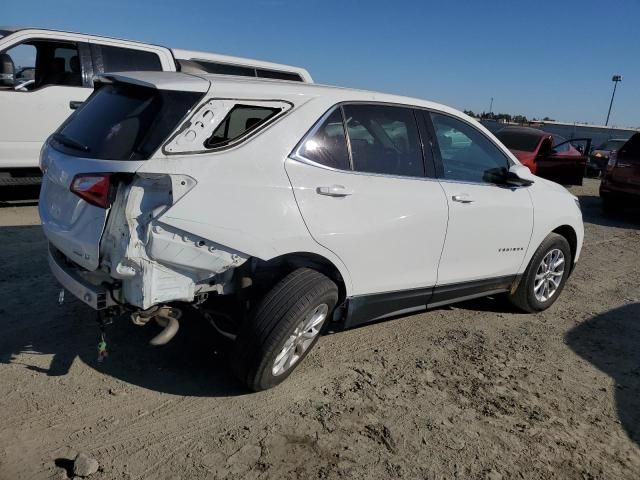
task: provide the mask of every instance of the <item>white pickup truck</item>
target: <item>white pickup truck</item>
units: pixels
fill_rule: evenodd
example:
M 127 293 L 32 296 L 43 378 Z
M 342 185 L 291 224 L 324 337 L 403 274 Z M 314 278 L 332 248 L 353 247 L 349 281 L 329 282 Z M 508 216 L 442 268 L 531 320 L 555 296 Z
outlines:
M 38 166 L 39 152 L 45 140 L 93 91 L 93 77 L 106 72 L 139 71 L 181 71 L 187 73 L 208 73 L 276 79 L 312 83 L 312 77 L 302 68 L 249 59 L 204 52 L 173 49 L 145 43 L 85 34 L 34 28 L 0 28 L 0 186 L 36 183 L 40 181 Z

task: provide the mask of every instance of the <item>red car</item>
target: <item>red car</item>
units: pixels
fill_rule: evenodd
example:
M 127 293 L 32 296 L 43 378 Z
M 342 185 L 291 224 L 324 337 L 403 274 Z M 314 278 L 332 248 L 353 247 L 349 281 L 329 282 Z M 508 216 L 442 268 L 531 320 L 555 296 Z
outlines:
M 640 133 L 636 133 L 616 152 L 614 151 L 610 154 L 608 163 L 600 185 L 600 193 L 605 211 L 612 211 L 624 205 L 632 205 L 636 206 L 640 205 Z
M 587 157 L 584 153 L 590 150 L 591 139 L 575 139 L 567 140 L 562 137 L 538 129 L 527 127 L 506 127 L 494 134 L 518 159 L 522 164 L 526 166 L 536 175 L 564 185 L 582 185 L 582 180 L 585 172 Z M 579 142 L 585 142 L 587 146 L 580 150 L 573 146 Z

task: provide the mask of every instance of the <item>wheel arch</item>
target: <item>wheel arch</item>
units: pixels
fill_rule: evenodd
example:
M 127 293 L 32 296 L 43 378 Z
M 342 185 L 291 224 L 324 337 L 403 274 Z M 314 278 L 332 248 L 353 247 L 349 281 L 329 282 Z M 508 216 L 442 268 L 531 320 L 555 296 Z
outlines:
M 573 227 L 569 225 L 565 224 L 558 227 L 553 230 L 552 233 L 555 233 L 565 238 L 569 244 L 572 258 L 570 268 L 572 271 L 575 261 L 577 252 L 578 244 L 578 239 L 577 234 Z
M 266 261 L 260 260 L 254 257 L 253 261 L 255 265 L 254 269 L 256 273 L 267 271 L 275 272 L 268 281 L 275 283 L 292 271 L 301 268 L 310 268 L 318 271 L 334 281 L 338 287 L 339 293 L 339 298 L 338 305 L 342 304 L 348 294 L 348 272 L 341 268 L 334 262 L 325 256 L 315 253 L 302 251 L 284 254 Z

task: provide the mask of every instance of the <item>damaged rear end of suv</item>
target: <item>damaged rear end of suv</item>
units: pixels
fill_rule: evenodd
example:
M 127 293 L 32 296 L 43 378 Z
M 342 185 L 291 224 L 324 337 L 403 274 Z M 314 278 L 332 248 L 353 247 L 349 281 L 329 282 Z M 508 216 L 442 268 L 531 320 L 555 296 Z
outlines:
M 259 134 L 282 120 L 295 105 L 287 99 L 233 99 L 234 82 L 225 80 L 217 90 L 210 78 L 181 74 L 147 74 L 108 75 L 97 78 L 94 94 L 48 140 L 42 150 L 40 164 L 44 176 L 38 209 L 49 246 L 49 266 L 62 287 L 97 311 L 102 325 L 127 314 L 136 325 L 144 325 L 154 318 L 164 329 L 149 342 L 153 345 L 164 345 L 177 333 L 183 306 L 195 306 L 224 336 L 235 340 L 233 367 L 243 382 L 256 391 L 284 381 L 297 362 L 306 354 L 338 302 L 339 289 L 344 290 L 342 274 L 309 237 L 294 200 L 282 161 L 269 166 L 265 156 L 287 157 L 290 140 L 285 132 L 277 143 L 270 139 L 268 149 Z M 301 321 L 292 317 L 286 325 L 256 335 L 256 324 L 268 323 L 273 316 L 266 299 L 277 283 L 294 281 L 293 289 L 287 291 L 293 307 L 307 309 Z M 265 353 L 265 342 L 280 342 L 282 336 L 292 337 L 293 348 L 277 360 L 278 352 Z M 303 296 L 312 289 L 314 297 Z M 217 298 L 225 299 L 219 308 Z

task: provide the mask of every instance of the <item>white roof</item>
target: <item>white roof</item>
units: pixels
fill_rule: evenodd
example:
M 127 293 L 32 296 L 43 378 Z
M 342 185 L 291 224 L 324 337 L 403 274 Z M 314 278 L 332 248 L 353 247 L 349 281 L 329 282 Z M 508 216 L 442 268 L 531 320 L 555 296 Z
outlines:
M 99 81 L 106 82 L 115 81 L 128 83 L 161 90 L 173 90 L 197 92 L 207 92 L 210 87 L 210 83 L 207 79 L 197 76 L 189 74 L 174 72 L 166 72 L 146 71 L 144 72 L 119 72 L 102 74 L 95 78 Z
M 302 103 L 313 98 L 322 97 L 329 103 L 335 103 L 353 101 L 364 101 L 383 102 L 435 109 L 462 117 L 475 124 L 480 125 L 476 120 L 463 114 L 459 111 L 444 105 L 421 99 L 370 91 L 309 83 L 212 74 L 189 74 L 173 72 L 126 72 L 105 75 L 122 81 L 160 89 L 196 91 L 206 92 L 210 87 L 216 96 L 227 98 L 254 98 L 288 100 L 294 103 Z

